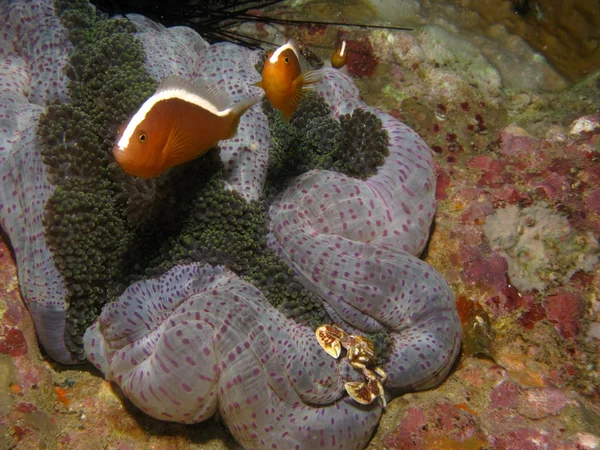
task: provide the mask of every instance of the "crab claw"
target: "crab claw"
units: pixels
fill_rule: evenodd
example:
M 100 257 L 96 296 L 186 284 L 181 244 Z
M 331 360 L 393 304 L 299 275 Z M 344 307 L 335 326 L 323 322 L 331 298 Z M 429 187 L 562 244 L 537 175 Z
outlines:
M 382 385 L 387 379 L 387 374 L 382 368 L 377 366 L 373 369 L 375 373 L 381 377 L 380 381 Z
M 377 396 L 377 393 L 372 390 L 368 389 L 366 382 L 361 382 L 356 381 L 352 382 L 345 382 L 345 388 L 348 394 L 356 401 L 361 404 L 367 405 L 373 402 Z
M 337 358 L 340 356 L 342 348 L 340 340 L 346 335 L 344 331 L 337 327 L 329 325 L 324 325 L 316 329 L 315 333 L 317 341 L 326 352 L 332 357 Z
M 365 382 L 345 382 L 345 388 L 348 394 L 356 401 L 361 404 L 367 405 L 370 404 L 379 396 L 382 400 L 383 408 L 386 408 L 387 404 L 384 393 L 383 385 L 375 378 L 370 378 Z

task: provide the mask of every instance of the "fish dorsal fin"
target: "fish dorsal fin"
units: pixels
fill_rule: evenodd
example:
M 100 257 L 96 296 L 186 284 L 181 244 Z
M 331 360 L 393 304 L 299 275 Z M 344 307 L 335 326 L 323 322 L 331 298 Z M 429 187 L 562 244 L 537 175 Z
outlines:
M 305 72 L 306 71 L 311 70 L 311 67 L 301 52 L 301 51 L 297 43 L 293 39 L 289 39 L 288 43 L 290 47 L 294 52 L 298 60 L 300 66 L 301 72 Z
M 188 94 L 193 102 L 208 109 L 214 109 L 210 112 L 220 112 L 226 110 L 231 104 L 231 99 L 229 95 L 221 86 L 214 82 L 203 78 L 198 78 L 192 83 L 176 75 L 170 75 L 163 80 L 157 90 L 157 94 L 173 92 L 182 92 L 181 99 L 186 99 L 184 94 Z M 199 99 L 213 107 L 209 108 L 197 101 L 193 101 L 194 97 Z

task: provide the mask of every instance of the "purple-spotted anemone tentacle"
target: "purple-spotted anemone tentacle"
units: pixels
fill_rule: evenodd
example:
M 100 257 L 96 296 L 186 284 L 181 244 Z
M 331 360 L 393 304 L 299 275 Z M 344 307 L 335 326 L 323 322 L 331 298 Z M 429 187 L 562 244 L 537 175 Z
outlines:
M 46 104 L 56 100 L 66 101 L 67 97 L 67 77 L 64 68 L 72 48 L 60 20 L 54 16 L 53 2 L 48 0 L 34 2 L 28 1 L 0 2 L 0 113 L 0 214 L 2 227 L 8 235 L 16 256 L 21 293 L 30 312 L 40 341 L 53 360 L 68 364 L 76 362 L 65 343 L 67 312 L 66 287 L 63 279 L 56 268 L 45 238 L 42 219 L 46 202 L 55 189 L 48 180 L 48 170 L 42 161 L 40 141 L 36 133 L 39 116 L 44 112 Z
M 328 68 L 322 68 L 320 71 L 324 74 L 323 78 L 315 85 L 314 89 L 327 103 L 334 111 L 343 99 L 360 99 L 360 94 L 358 88 L 349 76 L 336 69 Z
M 138 14 L 127 14 L 125 18 L 135 24 L 138 31 L 133 35 L 142 44 L 145 54 L 145 65 L 148 72 L 155 80 L 159 81 L 170 75 L 176 75 L 191 82 L 202 75 L 201 66 L 201 55 L 207 51 L 209 44 L 197 33 L 189 27 L 179 26 L 167 28 L 161 24 L 157 23 L 146 17 Z
M 332 108 L 334 117 L 352 113 L 357 108 L 373 113 L 382 121 L 382 127 L 387 130 L 389 137 L 389 155 L 376 174 L 365 181 L 345 177 L 331 178 L 324 173 L 303 184 L 321 183 L 324 194 L 329 187 L 328 183 L 335 183 L 335 197 L 337 203 L 339 193 L 343 191 L 345 205 L 321 213 L 326 227 L 336 227 L 331 233 L 340 234 L 352 240 L 378 242 L 393 249 L 401 249 L 415 255 L 421 254 L 428 239 L 430 225 L 435 212 L 435 177 L 430 149 L 417 133 L 388 114 L 364 104 L 359 98 L 357 89 L 347 76 L 337 70 L 327 69 L 326 75 L 315 89 Z M 320 183 L 319 177 L 326 178 L 325 182 Z M 314 191 L 315 197 L 319 198 L 320 192 Z M 361 225 L 356 227 L 356 219 Z
M 268 151 L 270 144 L 270 135 L 268 125 L 268 120 L 262 109 L 262 105 L 258 104 L 251 108 L 241 117 L 236 136 L 231 139 L 220 142 L 221 156 L 225 166 L 225 177 L 232 187 L 247 200 L 256 200 L 260 197 L 266 177 L 268 162 Z M 207 52 L 203 54 L 201 64 L 203 77 L 218 83 L 228 92 L 234 102 L 265 94 L 262 89 L 253 85 L 262 78 L 255 68 L 258 63 L 262 52 L 258 50 L 252 50 L 229 43 L 224 42 L 211 45 Z
M 88 359 L 121 387 L 127 397 L 148 414 L 159 419 L 190 423 L 206 420 L 219 409 L 226 423 L 238 441 L 246 448 L 319 448 L 360 449 L 365 445 L 380 417 L 381 405 L 377 402 L 364 407 L 345 396 L 343 364 L 327 355 L 317 344 L 312 330 L 287 319 L 271 307 L 259 291 L 226 269 L 194 264 L 176 267 L 158 279 L 138 282 L 129 287 L 120 298 L 105 307 L 99 319 L 85 334 L 84 345 Z
M 431 267 L 416 257 L 424 247 L 435 208 L 433 168 L 429 149 L 413 131 L 385 113 L 365 106 L 357 99 L 344 99 L 337 105 L 338 114 L 351 113 L 357 106 L 376 114 L 389 134 L 389 155 L 377 174 L 364 181 L 333 172 L 315 170 L 299 176 L 270 208 L 271 230 L 269 243 L 287 263 L 293 267 L 302 285 L 323 299 L 326 308 L 350 333 L 388 331 L 392 339 L 391 353 L 383 368 L 389 374 L 386 387 L 399 391 L 428 388 L 441 382 L 450 369 L 460 347 L 461 329 L 452 294 L 445 280 Z

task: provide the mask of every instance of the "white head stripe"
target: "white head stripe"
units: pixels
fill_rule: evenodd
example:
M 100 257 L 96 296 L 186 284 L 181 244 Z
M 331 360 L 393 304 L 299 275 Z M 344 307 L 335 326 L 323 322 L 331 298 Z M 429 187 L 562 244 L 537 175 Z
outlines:
M 346 42 L 345 39 L 342 43 L 342 46 L 339 54 L 341 55 L 339 56 L 344 56 L 344 54 L 346 46 Z
M 196 105 L 206 110 L 215 115 L 222 117 L 226 116 L 231 111 L 231 107 L 221 111 L 217 110 L 213 104 L 198 95 L 194 94 L 182 89 L 170 89 L 157 92 L 147 100 L 134 115 L 125 129 L 122 136 L 116 145 L 121 150 L 129 146 L 131 138 L 135 130 L 144 119 L 153 107 L 160 101 L 172 99 L 176 98 Z
M 298 58 L 298 56 L 295 48 L 289 40 L 287 43 L 283 45 L 276 49 L 269 59 L 270 64 L 271 63 L 276 63 L 278 60 L 280 54 L 284 51 L 288 49 L 291 49 Z

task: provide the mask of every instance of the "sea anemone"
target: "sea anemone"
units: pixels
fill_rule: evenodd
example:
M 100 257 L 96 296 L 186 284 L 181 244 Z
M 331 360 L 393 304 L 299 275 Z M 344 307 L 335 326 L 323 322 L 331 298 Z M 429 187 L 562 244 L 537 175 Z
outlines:
M 190 80 L 200 76 L 216 81 L 236 100 L 257 94 L 259 52 L 227 43 L 209 45 L 186 27 L 167 29 L 140 16 L 108 20 L 83 1 L 57 4 L 60 23 L 48 2 L 34 7 L 23 1 L 1 6 L 0 12 L 14 53 L 3 54 L 2 69 L 10 82 L 0 101 L 7 125 L 0 135 L 0 217 L 17 256 L 21 289 L 42 344 L 53 359 L 66 364 L 89 359 L 140 408 L 158 419 L 192 423 L 207 419 L 218 409 L 232 432 L 245 448 L 325 446 L 339 448 L 363 448 L 376 425 L 382 410 L 382 402 L 360 405 L 345 395 L 344 384 L 362 377 L 344 358 L 336 360 L 323 351 L 314 337 L 314 327 L 333 322 L 351 334 L 365 335 L 378 344 L 378 364 L 389 374 L 384 386 L 388 395 L 431 387 L 444 380 L 459 350 L 461 331 L 451 291 L 439 273 L 416 257 L 425 246 L 435 209 L 435 181 L 430 150 L 415 133 L 392 117 L 359 101 L 357 87 L 343 74 L 330 69 L 288 125 L 277 122 L 257 104 L 243 116 L 236 136 L 200 158 L 145 183 L 123 174 L 109 156 L 118 126 L 132 114 L 165 76 L 174 73 Z M 296 150 L 300 156 L 291 171 L 284 167 Z M 50 30 L 26 25 L 45 20 Z M 46 45 L 31 51 L 42 40 Z

